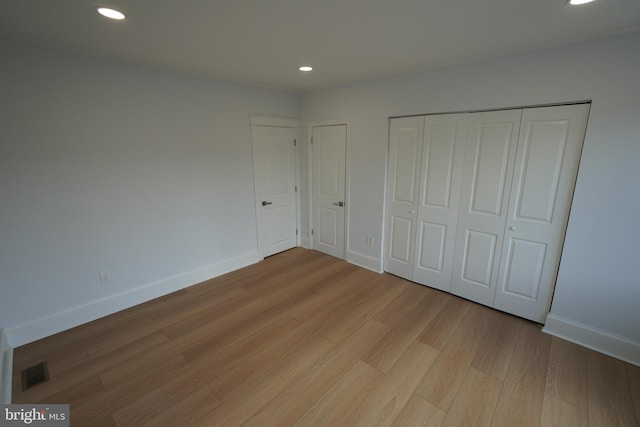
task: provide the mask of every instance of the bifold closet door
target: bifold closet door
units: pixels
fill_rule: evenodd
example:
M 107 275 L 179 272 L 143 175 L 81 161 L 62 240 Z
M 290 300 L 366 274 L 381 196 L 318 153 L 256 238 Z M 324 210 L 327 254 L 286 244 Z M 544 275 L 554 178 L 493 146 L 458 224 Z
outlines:
M 589 111 L 589 104 L 572 105 L 462 114 L 448 114 L 391 120 L 388 170 L 385 248 L 385 271 L 542 324 L 549 309 L 555 284 Z
M 418 210 L 416 248 L 413 281 L 441 290 L 450 291 L 458 211 L 466 135 L 466 125 L 468 114 L 447 114 L 441 115 L 426 116 L 423 136 L 419 205 Z
M 584 137 L 590 104 L 527 109 L 523 110 L 515 162 L 515 167 L 499 273 L 499 281 L 493 307 L 543 324 L 549 308 L 556 278 Z
M 424 120 L 424 116 L 418 117 L 399 118 L 390 120 L 389 151 L 385 235 L 385 256 L 384 265 L 385 271 L 413 281 L 418 191 L 420 172 L 420 165 Z
M 470 114 L 468 121 L 468 133 L 465 154 L 454 258 L 451 288 L 452 293 L 485 305 L 493 306 L 501 255 L 518 134 L 522 110 L 505 110 Z

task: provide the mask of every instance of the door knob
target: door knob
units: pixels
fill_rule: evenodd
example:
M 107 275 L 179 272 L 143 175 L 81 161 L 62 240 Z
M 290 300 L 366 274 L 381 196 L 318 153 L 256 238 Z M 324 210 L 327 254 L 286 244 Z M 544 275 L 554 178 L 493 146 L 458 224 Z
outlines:
M 271 203 L 273 202 L 262 201 L 262 206 L 265 206 L 273 204 Z
M 415 215 L 415 211 L 414 210 L 410 210 L 409 213 L 413 215 L 414 213 Z
M 340 206 L 342 206 L 340 207 L 344 206 L 344 204 L 341 200 L 341 202 L 333 203 L 333 205 Z
M 510 226 L 509 229 L 511 231 L 516 231 L 516 227 L 514 226 Z

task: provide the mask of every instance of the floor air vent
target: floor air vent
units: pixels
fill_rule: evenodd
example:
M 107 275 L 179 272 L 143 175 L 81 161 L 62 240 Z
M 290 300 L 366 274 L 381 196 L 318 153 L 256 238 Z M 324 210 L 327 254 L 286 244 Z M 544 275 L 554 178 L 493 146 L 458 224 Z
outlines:
M 21 374 L 22 378 L 22 392 L 34 386 L 44 382 L 49 379 L 48 367 L 46 362 L 42 362 L 34 366 L 24 369 Z

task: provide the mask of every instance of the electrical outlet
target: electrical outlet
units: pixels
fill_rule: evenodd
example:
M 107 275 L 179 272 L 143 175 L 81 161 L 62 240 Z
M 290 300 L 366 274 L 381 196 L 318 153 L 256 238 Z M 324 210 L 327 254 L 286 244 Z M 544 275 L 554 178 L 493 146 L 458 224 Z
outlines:
M 102 272 L 99 274 L 100 282 L 103 284 L 110 281 L 110 276 L 109 272 Z
M 369 247 L 373 247 L 374 241 L 374 240 L 373 236 L 368 236 L 366 241 L 366 245 Z
M 224 249 L 225 247 L 225 240 L 223 239 L 221 239 L 219 243 L 220 249 Z

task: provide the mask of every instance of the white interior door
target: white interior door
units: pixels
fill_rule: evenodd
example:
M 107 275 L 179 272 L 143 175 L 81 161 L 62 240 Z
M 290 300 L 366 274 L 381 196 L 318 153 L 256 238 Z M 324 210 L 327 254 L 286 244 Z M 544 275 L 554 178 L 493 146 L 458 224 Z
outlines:
M 312 180 L 313 184 L 313 248 L 317 250 L 338 258 L 345 259 L 345 221 L 346 187 L 345 182 L 346 168 L 346 125 L 334 125 L 332 126 L 313 126 L 312 132 L 313 168 L 314 175 Z
M 494 307 L 538 322 L 543 323 L 549 308 L 555 283 L 584 136 L 589 109 L 589 104 L 526 109 L 523 113 L 515 164 L 512 192 L 509 204 L 502 258 L 500 267 L 499 280 Z
M 422 147 L 422 157 L 420 191 L 418 211 L 415 267 L 413 273 L 413 281 L 446 291 L 450 291 L 458 211 L 466 135 L 466 125 L 468 114 L 447 114 L 443 115 L 426 116 L 425 120 L 424 135 Z
M 424 131 L 424 117 L 393 118 L 390 122 L 390 129 L 387 186 L 387 193 L 385 235 L 385 254 L 384 267 L 385 271 L 413 281 L 416 226 L 423 131 Z
M 265 257 L 295 247 L 297 243 L 297 219 L 296 186 L 295 140 L 296 128 L 286 127 L 252 125 L 254 158 L 254 173 L 256 196 L 256 206 L 258 221 L 258 243 L 260 255 Z
M 468 133 L 463 170 L 463 177 L 457 229 L 451 292 L 471 300 L 489 306 L 493 305 L 496 287 L 514 163 L 521 114 L 521 110 L 510 110 L 469 114 Z

